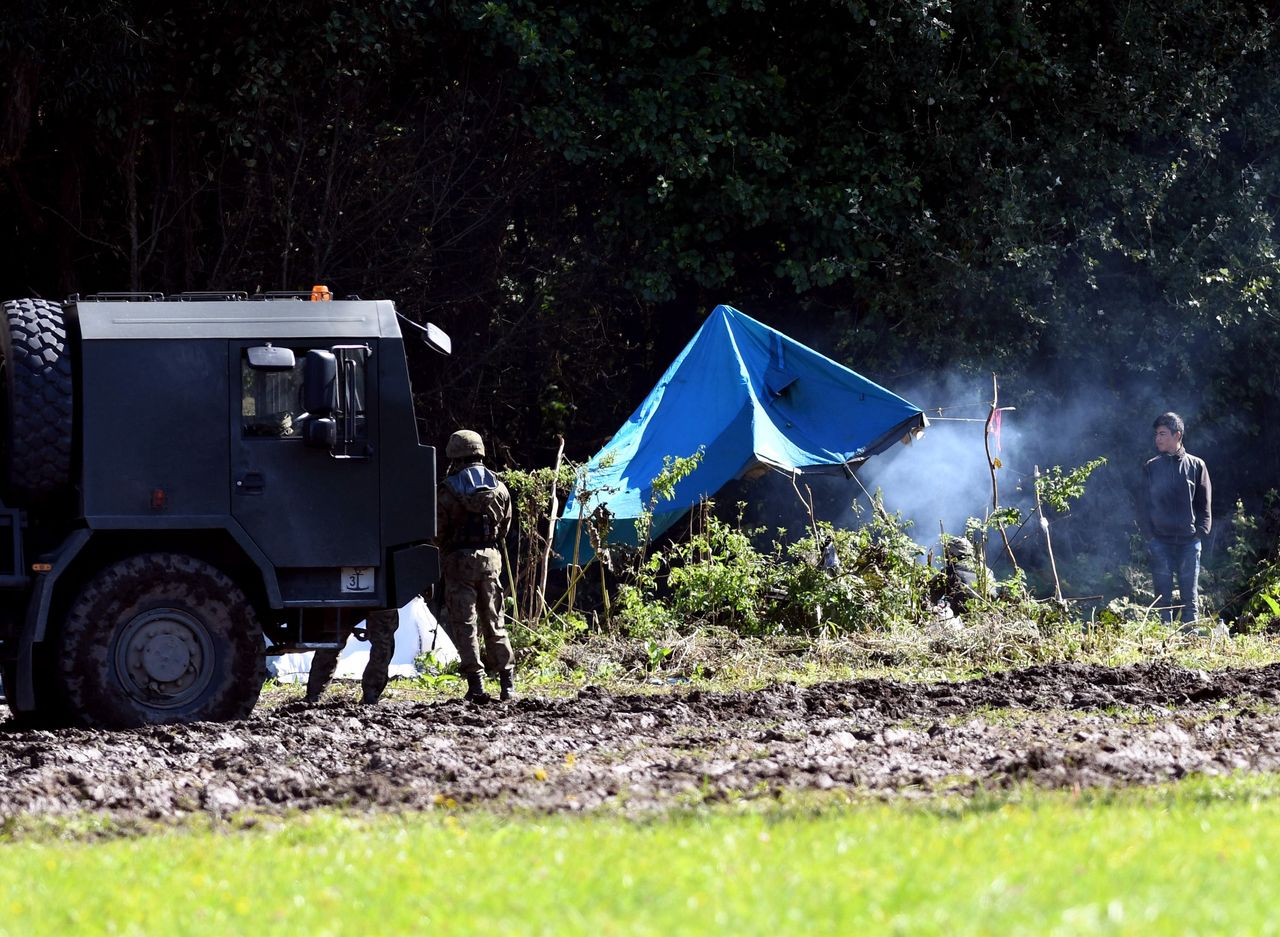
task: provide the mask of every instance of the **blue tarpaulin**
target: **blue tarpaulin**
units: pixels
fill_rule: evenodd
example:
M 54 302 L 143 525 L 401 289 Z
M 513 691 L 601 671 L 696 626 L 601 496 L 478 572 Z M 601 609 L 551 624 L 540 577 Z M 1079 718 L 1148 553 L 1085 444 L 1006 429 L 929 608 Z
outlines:
M 731 307 L 719 305 L 629 419 L 585 468 L 585 500 L 572 495 L 556 528 L 555 549 L 565 564 L 577 559 L 582 564 L 593 554 L 587 534 L 579 531 L 579 518 L 603 504 L 613 517 L 609 541 L 636 544 L 635 519 L 651 504 L 651 482 L 664 470 L 664 457 L 687 457 L 703 449 L 701 463 L 675 488 L 675 499 L 654 504 L 651 537 L 657 537 L 703 498 L 711 497 L 727 482 L 773 469 L 785 472 L 852 472 L 858 463 L 928 424 L 920 408 L 836 362 Z

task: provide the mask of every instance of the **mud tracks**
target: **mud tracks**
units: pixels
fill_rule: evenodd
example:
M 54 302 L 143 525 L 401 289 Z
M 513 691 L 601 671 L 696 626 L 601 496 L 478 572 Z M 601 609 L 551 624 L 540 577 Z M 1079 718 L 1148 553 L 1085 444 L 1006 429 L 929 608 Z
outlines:
M 0 731 L 0 808 L 6 816 L 104 813 L 123 823 L 200 813 L 273 812 L 337 805 L 424 808 L 463 802 L 556 811 L 606 807 L 639 811 L 672 803 L 838 788 L 909 795 L 1029 782 L 1047 786 L 1148 784 L 1196 773 L 1280 769 L 1280 666 L 1204 673 L 1161 663 L 1122 668 L 1064 665 L 1037 667 L 960 683 L 918 684 L 865 680 L 800 687 L 784 684 L 753 692 L 719 693 L 691 690 L 655 696 L 614 695 L 589 687 L 573 699 L 524 698 L 509 706 L 387 701 L 375 709 L 343 704 L 265 708 L 243 722 L 155 727 L 126 731 Z

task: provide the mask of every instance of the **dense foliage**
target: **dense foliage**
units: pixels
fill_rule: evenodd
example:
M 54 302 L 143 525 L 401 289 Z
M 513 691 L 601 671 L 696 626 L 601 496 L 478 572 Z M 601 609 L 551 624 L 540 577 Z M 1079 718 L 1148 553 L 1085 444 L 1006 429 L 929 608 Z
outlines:
M 416 358 L 417 385 L 440 438 L 459 422 L 484 429 L 505 462 L 547 463 L 564 433 L 569 457 L 582 458 L 613 430 L 715 302 L 729 302 L 890 382 L 906 374 L 999 370 L 1027 418 L 1051 427 L 1043 465 L 1107 456 L 1123 467 L 1136 462 L 1150 415 L 1173 404 L 1192 420 L 1196 445 L 1212 452 L 1224 510 L 1240 495 L 1255 508 L 1280 456 L 1280 436 L 1269 432 L 1280 349 L 1271 337 L 1280 303 L 1274 230 L 1280 165 L 1280 72 L 1273 67 L 1275 31 L 1266 6 L 1228 0 L 1006 2 L 717 0 L 702 4 L 511 0 L 358 0 L 338 6 L 118 0 L 87 7 L 36 0 L 0 9 L 0 245 L 4 296 L 134 289 L 299 289 L 324 281 L 341 293 L 393 296 L 412 317 L 434 319 L 455 336 L 455 359 Z

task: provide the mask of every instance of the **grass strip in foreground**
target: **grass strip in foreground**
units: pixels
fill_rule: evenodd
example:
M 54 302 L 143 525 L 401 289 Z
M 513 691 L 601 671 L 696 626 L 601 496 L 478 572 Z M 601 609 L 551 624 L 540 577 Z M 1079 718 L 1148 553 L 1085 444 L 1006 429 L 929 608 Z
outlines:
M 1193 780 L 1171 788 L 1073 796 L 1022 791 L 1010 797 L 914 806 L 880 804 L 680 812 L 637 822 L 608 816 L 499 816 L 481 813 L 361 817 L 329 813 L 300 816 L 271 829 L 228 831 L 196 830 L 98 842 L 20 841 L 0 845 L 0 935 L 380 934 L 461 934 L 484 933 L 627 935 L 720 934 L 1118 934 L 1275 933 L 1274 899 L 1280 876 L 1280 778 Z

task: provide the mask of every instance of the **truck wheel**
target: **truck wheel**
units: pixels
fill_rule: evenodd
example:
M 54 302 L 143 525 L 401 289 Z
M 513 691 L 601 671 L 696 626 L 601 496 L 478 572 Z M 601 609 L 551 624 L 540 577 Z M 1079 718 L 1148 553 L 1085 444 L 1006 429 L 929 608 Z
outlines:
M 242 590 L 221 571 L 199 559 L 182 554 L 154 553 L 131 557 L 106 568 L 90 581 L 73 603 L 61 635 L 60 679 L 74 720 L 87 726 L 117 728 L 156 723 L 229 720 L 247 717 L 255 705 L 265 677 L 264 637 L 255 611 Z
M 3 371 L 2 422 L 4 460 L 3 481 L 11 497 L 18 503 L 39 501 L 66 489 L 71 481 L 73 422 L 72 366 L 61 305 L 41 299 L 22 299 L 3 302 L 6 322 L 0 325 L 0 365 Z

